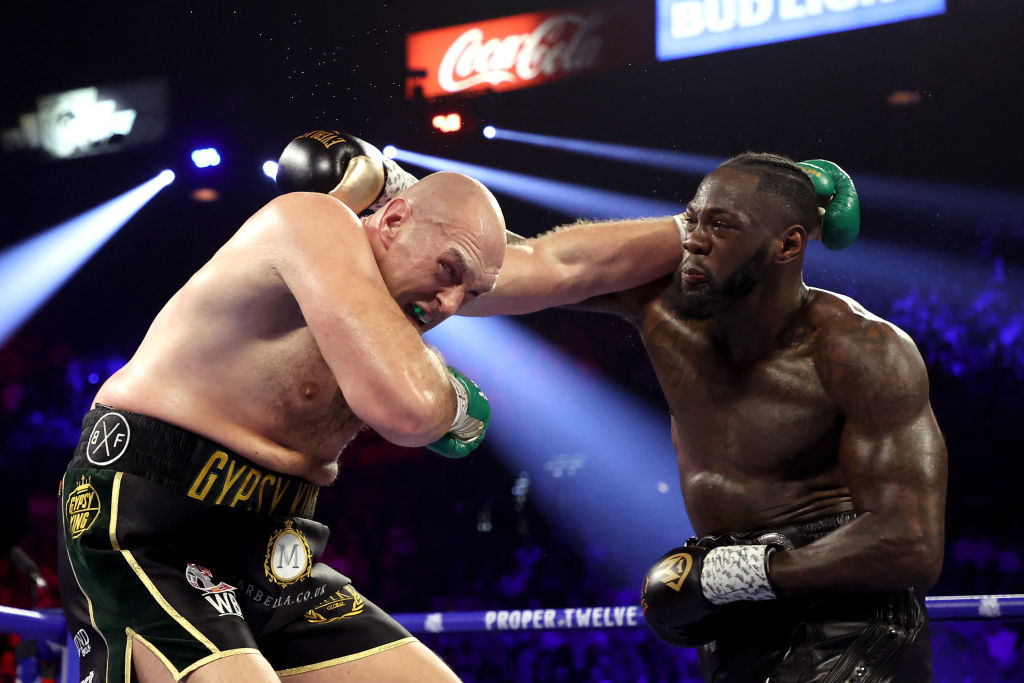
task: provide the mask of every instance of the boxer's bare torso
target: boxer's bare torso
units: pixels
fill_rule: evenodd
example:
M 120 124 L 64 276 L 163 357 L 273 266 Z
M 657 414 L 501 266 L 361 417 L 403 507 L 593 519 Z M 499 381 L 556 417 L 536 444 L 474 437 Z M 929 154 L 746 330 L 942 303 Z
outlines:
M 808 288 L 776 334 L 767 334 L 745 315 L 735 319 L 730 345 L 721 338 L 721 318 L 703 320 L 680 317 L 671 306 L 671 278 L 589 303 L 585 308 L 623 315 L 637 324 L 672 414 L 671 428 L 687 515 L 698 536 L 762 530 L 805 522 L 844 511 L 857 511 L 857 519 L 811 545 L 773 557 L 773 583 L 788 595 L 819 595 L 837 591 L 870 591 L 932 585 L 941 566 L 942 510 L 944 503 L 945 453 L 929 402 L 925 368 L 913 343 L 905 333 L 848 298 L 822 290 Z M 736 330 L 752 331 L 737 342 Z
M 784 334 L 777 349 L 754 361 L 736 361 L 707 334 L 708 322 L 678 319 L 658 297 L 645 307 L 642 329 L 645 343 L 672 413 L 672 434 L 679 467 L 681 488 L 693 527 L 701 534 L 774 527 L 852 508 L 850 493 L 838 468 L 838 443 L 841 418 L 818 374 L 822 306 L 834 309 L 841 304 L 828 293 L 815 291 L 812 300 Z M 849 308 L 843 315 L 859 315 Z
M 133 358 L 107 381 L 96 396 L 96 402 L 155 417 L 210 438 L 264 466 L 323 485 L 334 479 L 339 453 L 363 425 L 348 407 L 336 380 L 323 357 L 295 299 L 272 264 L 272 242 L 266 238 L 260 224 L 246 224 L 172 297 L 155 319 Z

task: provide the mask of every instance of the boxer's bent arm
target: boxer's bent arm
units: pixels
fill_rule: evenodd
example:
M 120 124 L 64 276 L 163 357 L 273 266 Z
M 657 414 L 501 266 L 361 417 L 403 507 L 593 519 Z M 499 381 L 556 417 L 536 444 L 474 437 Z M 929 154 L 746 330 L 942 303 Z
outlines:
M 904 589 L 908 587 L 927 588 L 937 580 L 942 564 L 947 466 L 945 446 L 929 402 L 926 367 L 911 339 L 893 326 L 877 319 L 833 331 L 824 345 L 824 357 L 816 358 L 822 382 L 846 419 L 840 438 L 840 467 L 848 483 L 858 518 L 804 548 L 772 555 L 769 575 L 784 596 L 802 596 Z
M 666 275 L 677 267 L 682 257 L 682 246 L 678 224 L 672 217 L 578 224 L 559 228 L 520 244 L 509 245 L 495 289 L 462 307 L 458 314 L 474 316 L 529 313 L 546 308 L 578 303 L 586 299 L 635 287 Z
M 426 345 L 390 295 L 381 276 L 363 228 L 354 214 L 333 197 L 312 193 L 290 193 L 277 198 L 251 220 L 261 222 L 255 228 L 265 230 L 273 266 L 300 307 L 303 316 L 352 411 L 386 439 L 399 445 L 418 446 L 433 442 L 447 431 L 455 414 L 456 400 L 443 363 Z

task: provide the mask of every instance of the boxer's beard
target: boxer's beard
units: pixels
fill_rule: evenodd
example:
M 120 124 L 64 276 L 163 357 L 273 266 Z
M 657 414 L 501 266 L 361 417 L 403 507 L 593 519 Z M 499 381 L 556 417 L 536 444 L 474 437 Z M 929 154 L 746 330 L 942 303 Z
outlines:
M 681 278 L 681 270 L 677 270 L 664 297 L 667 304 L 682 318 L 702 320 L 711 318 L 718 312 L 727 308 L 750 294 L 761 280 L 765 269 L 763 263 L 768 245 L 764 245 L 719 286 L 709 275 L 706 286 L 698 290 L 684 290 Z

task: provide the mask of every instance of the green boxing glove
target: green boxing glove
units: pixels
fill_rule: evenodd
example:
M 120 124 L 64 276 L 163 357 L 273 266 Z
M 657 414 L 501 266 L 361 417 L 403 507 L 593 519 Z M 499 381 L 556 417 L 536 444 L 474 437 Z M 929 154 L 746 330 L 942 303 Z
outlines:
M 827 248 L 837 250 L 849 246 L 856 238 L 859 233 L 860 221 L 860 211 L 859 200 L 856 189 L 851 178 L 844 170 L 834 163 L 826 160 L 817 159 L 797 163 L 811 180 L 819 198 L 824 198 L 826 202 L 826 210 L 823 218 L 822 241 Z
M 478 386 L 459 371 L 449 366 L 450 379 L 456 391 L 458 403 L 457 413 L 450 429 L 442 438 L 425 447 L 448 458 L 463 458 L 482 444 L 491 417 L 491 413 L 488 400 Z

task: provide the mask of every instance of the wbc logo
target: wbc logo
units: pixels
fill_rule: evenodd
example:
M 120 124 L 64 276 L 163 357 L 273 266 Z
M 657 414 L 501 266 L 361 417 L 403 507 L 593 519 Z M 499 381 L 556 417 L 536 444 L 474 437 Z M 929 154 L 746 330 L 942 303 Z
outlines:
M 192 563 L 187 563 L 185 576 L 190 585 L 202 592 L 205 599 L 221 616 L 242 616 L 241 608 L 235 595 L 236 588 L 224 582 L 215 583 L 210 570 L 202 566 Z

